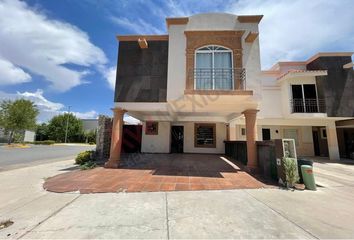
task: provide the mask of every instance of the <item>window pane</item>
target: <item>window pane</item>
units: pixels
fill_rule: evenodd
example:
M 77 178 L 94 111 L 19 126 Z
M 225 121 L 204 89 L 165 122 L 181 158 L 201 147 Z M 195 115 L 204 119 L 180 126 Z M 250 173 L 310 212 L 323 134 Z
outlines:
M 292 85 L 292 95 L 294 99 L 301 99 L 303 98 L 302 93 L 302 85 Z
M 231 58 L 232 56 L 230 52 L 215 52 L 214 55 L 214 71 L 215 85 L 215 89 L 221 89 L 228 90 L 232 89 L 232 75 L 233 77 L 232 68 L 232 62 Z
M 196 66 L 195 73 L 196 89 L 212 89 L 212 54 L 210 53 L 197 53 L 196 56 Z
M 291 85 L 292 89 L 292 98 L 293 112 L 304 112 L 304 106 L 302 90 L 302 85 Z
M 304 87 L 304 91 L 305 99 L 315 99 L 317 98 L 316 93 L 316 89 L 315 84 L 304 84 L 303 87 Z
M 315 84 L 303 84 L 304 92 L 306 112 L 318 112 L 317 99 L 316 93 L 316 89 Z

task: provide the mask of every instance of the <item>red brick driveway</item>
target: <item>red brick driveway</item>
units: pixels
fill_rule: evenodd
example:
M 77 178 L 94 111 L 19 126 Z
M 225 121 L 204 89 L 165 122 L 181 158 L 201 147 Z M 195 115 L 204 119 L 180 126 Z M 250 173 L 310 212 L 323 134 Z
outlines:
M 168 191 L 191 190 L 211 190 L 234 189 L 261 188 L 266 186 L 243 170 L 241 164 L 231 162 L 227 158 L 220 155 L 194 154 L 131 154 L 123 156 L 122 161 L 122 166 L 118 169 L 107 169 L 100 167 L 90 170 L 81 171 L 77 170 L 57 175 L 46 180 L 43 186 L 46 190 L 54 192 L 69 192 L 78 191 L 81 193 L 93 193 L 116 192 L 124 191 L 129 192 L 147 192 Z

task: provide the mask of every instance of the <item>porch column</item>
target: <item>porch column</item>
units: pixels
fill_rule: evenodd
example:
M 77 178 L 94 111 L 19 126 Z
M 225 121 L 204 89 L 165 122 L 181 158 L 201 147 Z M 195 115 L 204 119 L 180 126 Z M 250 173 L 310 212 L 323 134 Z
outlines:
M 256 141 L 257 137 L 257 131 L 256 118 L 258 110 L 252 109 L 250 109 L 243 112 L 241 112 L 245 115 L 246 129 L 247 151 L 247 166 L 250 171 L 252 171 L 256 170 L 258 166 L 257 157 Z
M 123 123 L 123 118 L 124 114 L 126 111 L 120 108 L 113 108 L 112 110 L 114 114 L 112 130 L 111 142 L 110 151 L 110 156 L 108 160 L 105 164 L 105 168 L 118 168 L 120 158 L 122 141 Z
M 329 156 L 330 160 L 340 160 L 337 135 L 335 122 L 334 121 L 329 123 L 326 126 L 327 141 L 328 147 Z

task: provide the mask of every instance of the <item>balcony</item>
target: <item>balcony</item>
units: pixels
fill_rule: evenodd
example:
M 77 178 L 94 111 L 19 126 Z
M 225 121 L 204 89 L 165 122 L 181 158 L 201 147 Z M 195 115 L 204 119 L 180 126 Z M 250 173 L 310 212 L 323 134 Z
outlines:
M 307 99 L 298 98 L 294 99 L 290 99 L 291 113 L 325 113 L 326 111 L 326 107 L 324 99 Z
M 194 90 L 218 90 L 225 91 L 242 90 L 246 90 L 246 74 L 245 69 L 237 68 L 195 68 L 194 70 L 188 73 L 188 78 L 193 79 L 194 81 Z

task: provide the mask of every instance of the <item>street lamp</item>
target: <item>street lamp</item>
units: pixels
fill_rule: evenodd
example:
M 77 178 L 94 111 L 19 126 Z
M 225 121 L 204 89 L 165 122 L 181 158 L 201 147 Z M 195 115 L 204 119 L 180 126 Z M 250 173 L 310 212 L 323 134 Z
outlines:
M 65 143 L 67 143 L 67 138 L 68 130 L 69 122 L 69 118 L 70 110 L 71 106 L 68 106 L 68 111 L 66 124 L 65 139 Z

